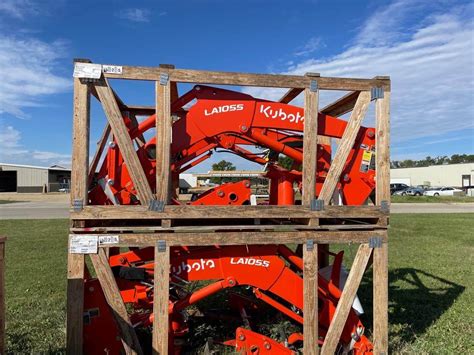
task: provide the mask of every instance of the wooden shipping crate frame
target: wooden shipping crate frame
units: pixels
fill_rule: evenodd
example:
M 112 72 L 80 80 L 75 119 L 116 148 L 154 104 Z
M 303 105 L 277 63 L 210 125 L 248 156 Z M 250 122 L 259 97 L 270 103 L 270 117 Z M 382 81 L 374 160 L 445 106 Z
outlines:
M 180 245 L 204 245 L 275 244 L 294 243 L 307 245 L 303 248 L 304 270 L 304 354 L 316 354 L 318 349 L 310 346 L 318 341 L 317 277 L 318 273 L 317 249 L 331 243 L 360 243 L 359 249 L 321 351 L 324 354 L 333 354 L 354 297 L 369 259 L 373 253 L 374 291 L 374 319 L 373 340 L 376 354 L 388 352 L 388 294 L 387 235 L 390 198 L 389 173 L 389 130 L 390 80 L 387 76 L 364 79 L 323 77 L 318 74 L 294 75 L 252 74 L 176 69 L 171 64 L 157 67 L 111 66 L 120 69 L 120 73 L 103 72 L 98 79 L 74 78 L 73 147 L 71 198 L 71 236 L 77 234 L 119 232 L 120 241 L 118 246 L 155 246 L 155 276 L 155 291 L 159 296 L 154 304 L 155 322 L 161 326 L 153 328 L 153 348 L 155 353 L 166 354 L 168 346 L 169 247 Z M 279 102 L 287 103 L 303 92 L 305 109 L 302 196 L 302 206 L 169 206 L 170 190 L 171 102 L 178 97 L 177 83 L 184 83 L 289 88 Z M 376 161 L 376 200 L 374 206 L 330 206 L 332 196 L 369 104 L 375 99 Z M 88 206 L 88 186 L 93 176 L 110 134 L 114 137 L 120 149 L 141 203 L 136 206 Z M 328 139 L 317 135 L 317 111 L 336 116 L 351 112 L 347 127 L 340 141 L 318 200 L 314 196 L 317 140 Z M 149 186 L 122 118 L 124 111 L 136 122 L 136 115 L 157 113 L 156 130 L 157 151 L 156 182 L 156 194 Z M 67 351 L 72 354 L 82 354 L 82 330 L 85 254 L 68 254 Z M 126 353 L 140 353 L 141 349 L 128 317 L 106 258 L 105 246 L 99 246 L 99 254 L 89 254 L 109 304 L 115 311 Z M 109 85 L 109 79 L 145 80 L 155 82 L 156 96 L 156 107 L 126 105 Z M 91 162 L 89 163 L 90 98 L 92 94 L 103 106 L 108 121 Z M 238 225 L 242 219 L 279 218 L 303 220 L 299 225 L 281 227 L 264 225 Z M 378 223 L 355 226 L 328 226 L 318 223 L 326 218 L 376 218 Z M 99 222 L 112 220 L 153 220 L 159 225 L 140 228 L 128 226 L 105 227 Z M 350 92 L 319 111 L 319 90 L 337 90 Z M 184 218 L 194 220 L 212 220 L 215 226 L 197 227 L 173 227 L 173 221 Z M 235 220 L 237 225 L 224 227 L 215 220 Z M 136 145 L 144 144 L 143 136 L 136 138 Z M 74 62 L 92 63 L 82 59 Z

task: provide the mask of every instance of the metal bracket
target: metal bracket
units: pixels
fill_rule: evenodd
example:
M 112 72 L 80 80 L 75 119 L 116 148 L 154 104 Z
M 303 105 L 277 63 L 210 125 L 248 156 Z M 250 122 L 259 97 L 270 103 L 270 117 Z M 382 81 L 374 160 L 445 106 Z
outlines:
M 312 201 L 311 199 L 310 207 L 311 211 L 320 211 L 324 210 L 324 200 L 318 199 L 313 199 Z
M 371 90 L 371 100 L 380 99 L 380 98 L 384 98 L 384 89 L 381 87 L 372 87 Z
M 164 240 L 158 240 L 157 245 L 158 252 L 165 252 L 166 250 L 166 241 Z
M 372 248 L 381 248 L 382 246 L 382 238 L 380 237 L 373 237 L 369 238 L 369 247 Z
M 162 212 L 164 211 L 165 204 L 164 201 L 154 199 L 150 201 L 149 206 L 149 211 Z
M 78 212 L 82 211 L 84 204 L 83 205 L 83 200 L 79 199 L 74 199 L 72 204 L 73 210 L 74 212 Z
M 390 205 L 389 201 L 385 200 L 384 200 L 380 202 L 381 211 L 384 213 L 389 213 L 390 211 Z
M 161 73 L 160 76 L 160 81 L 159 79 L 160 85 L 167 85 L 169 80 L 169 74 L 167 73 Z
M 310 91 L 313 92 L 317 92 L 318 90 L 318 82 L 315 80 L 311 80 L 310 83 Z
M 314 240 L 308 240 L 307 239 L 306 244 L 307 251 L 313 251 L 314 249 Z

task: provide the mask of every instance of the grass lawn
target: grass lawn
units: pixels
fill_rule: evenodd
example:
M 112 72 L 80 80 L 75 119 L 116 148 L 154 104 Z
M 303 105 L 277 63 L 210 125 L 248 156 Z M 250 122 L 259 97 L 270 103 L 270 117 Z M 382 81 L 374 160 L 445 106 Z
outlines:
M 472 287 L 474 280 L 472 270 L 474 250 L 474 219 L 472 214 L 403 215 L 398 214 L 391 217 L 389 256 L 390 264 L 390 345 L 392 353 L 472 353 L 474 349 L 474 293 Z M 68 220 L 2 220 L 0 224 L 0 235 L 8 235 L 6 259 L 7 265 L 6 286 L 7 308 L 7 348 L 9 353 L 28 353 L 63 352 L 65 347 L 66 242 Z M 370 326 L 371 320 L 370 302 L 366 297 L 371 291 L 371 272 L 367 272 L 360 294 L 367 314 L 362 321 Z M 353 254 L 353 248 L 348 248 L 348 255 Z
M 411 196 L 391 195 L 391 203 L 474 203 L 474 197 L 468 196 Z

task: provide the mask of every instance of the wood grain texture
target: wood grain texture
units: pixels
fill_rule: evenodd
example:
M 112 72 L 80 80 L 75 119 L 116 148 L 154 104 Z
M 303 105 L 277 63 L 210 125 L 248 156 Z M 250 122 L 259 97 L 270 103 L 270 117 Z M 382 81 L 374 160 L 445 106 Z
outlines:
M 304 89 L 309 86 L 309 77 L 293 75 L 263 74 L 228 72 L 208 71 L 181 69 L 174 69 L 170 77 L 170 81 L 185 83 L 194 83 L 224 85 L 258 86 L 263 87 L 298 88 Z M 343 78 L 321 77 L 317 79 L 319 90 L 332 90 L 357 91 L 370 90 L 373 86 L 388 88 L 390 87 L 390 81 L 384 78 L 365 79 L 355 78 Z M 158 82 L 162 68 L 155 67 L 122 66 L 123 74 L 115 74 L 109 73 L 103 75 L 108 78 L 157 81 Z
M 282 103 L 289 103 L 297 97 L 300 93 L 304 91 L 304 89 L 300 88 L 291 88 L 293 89 L 289 89 L 278 101 Z
M 138 339 L 132 324 L 129 318 L 125 305 L 123 301 L 113 273 L 109 265 L 107 257 L 104 249 L 99 249 L 99 254 L 90 254 L 90 258 L 94 267 L 98 279 L 107 302 L 110 308 L 120 332 L 122 342 L 126 354 L 142 354 L 142 350 Z
M 382 210 L 380 206 L 325 206 L 324 211 L 312 211 L 307 207 L 295 205 L 285 206 L 266 206 L 262 205 L 258 206 L 216 206 L 166 205 L 163 212 L 149 211 L 147 206 L 118 205 L 120 206 L 85 206 L 82 211 L 77 212 L 71 211 L 71 220 L 122 219 L 207 219 L 222 218 L 231 219 L 254 218 L 282 218 L 286 219 L 291 218 L 375 218 L 387 216 Z
M 376 114 L 376 204 L 380 205 L 381 201 L 386 201 L 390 204 L 390 149 L 389 151 L 390 143 L 390 91 L 384 91 L 384 97 L 376 100 L 375 106 Z
M 156 140 L 157 144 L 156 157 L 156 196 L 157 200 L 169 203 L 170 199 L 171 180 L 170 173 L 170 158 L 172 133 L 171 100 L 170 82 L 168 81 L 166 85 L 162 85 L 159 81 L 156 84 Z
M 321 352 L 322 355 L 332 355 L 334 354 L 352 305 L 372 251 L 368 244 L 361 244 L 356 255 L 342 293 L 337 305 L 336 310 L 328 330 Z
M 90 89 L 89 84 L 83 84 L 78 78 L 74 78 L 74 83 L 73 106 L 73 136 L 72 159 L 71 186 L 70 201 L 81 200 L 84 206 L 88 204 L 89 153 L 90 109 Z M 66 330 L 67 334 L 66 341 L 66 346 L 68 354 L 82 354 L 83 328 L 83 299 L 84 289 L 83 285 L 84 269 L 84 256 L 79 254 L 68 254 L 67 291 Z
M 302 197 L 302 204 L 308 207 L 315 196 L 316 177 L 317 157 L 316 159 L 317 147 L 318 118 L 319 91 L 314 92 L 307 88 L 304 90 L 305 102 L 305 110 L 303 146 L 303 160 L 302 183 L 303 188 Z
M 318 245 L 315 243 L 313 250 L 308 250 L 307 246 L 303 244 L 303 292 L 304 316 L 303 320 L 304 346 L 304 354 L 314 355 L 319 354 L 318 337 L 318 294 L 317 290 L 318 286 Z
M 333 160 L 320 193 L 319 199 L 323 199 L 326 206 L 330 203 L 337 184 L 345 165 L 350 152 L 353 146 L 363 119 L 367 111 L 370 101 L 370 92 L 364 91 L 360 93 L 355 106 L 339 144 L 339 145 Z
M 215 233 L 215 232 L 172 233 L 167 232 L 161 233 L 124 233 L 120 235 L 120 242 L 115 246 L 119 247 L 126 246 L 135 246 L 139 247 L 154 246 L 158 240 L 163 240 L 170 246 L 184 245 L 191 246 L 212 245 L 216 244 L 221 245 L 267 244 L 303 243 L 308 239 L 313 239 L 315 243 L 367 243 L 371 237 L 380 237 L 383 241 L 387 241 L 385 230 L 374 230 L 372 231 L 298 231 L 288 232 L 236 231 Z
M 89 167 L 88 183 L 88 187 L 92 182 L 99 162 L 111 132 L 110 126 L 107 122 L 102 133 L 102 134 L 98 142 L 97 143 L 97 147 L 92 160 Z
M 321 111 L 321 113 L 331 116 L 336 117 L 341 116 L 353 110 L 358 97 L 360 93 L 359 91 L 355 91 L 347 94 L 330 104 L 324 107 Z
M 153 354 L 168 354 L 168 349 L 169 307 L 169 282 L 170 260 L 170 250 L 169 245 L 166 246 L 164 251 L 160 251 L 155 242 L 154 282 L 154 301 L 153 308 L 154 318 L 152 340 L 153 350 Z
M 101 79 L 95 86 L 113 134 L 122 155 L 141 204 L 147 206 L 153 197 L 152 192 L 145 175 L 126 127 L 117 103 L 113 95 L 113 93 L 106 79 Z
M 388 247 L 387 243 L 383 243 L 381 248 L 374 248 L 373 253 L 373 326 L 374 324 L 373 334 L 374 354 L 388 354 Z

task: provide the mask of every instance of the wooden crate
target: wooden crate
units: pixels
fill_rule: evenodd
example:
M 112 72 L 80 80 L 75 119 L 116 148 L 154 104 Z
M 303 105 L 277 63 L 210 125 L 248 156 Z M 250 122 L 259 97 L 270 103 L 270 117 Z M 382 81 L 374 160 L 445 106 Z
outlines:
M 99 78 L 91 79 L 74 78 L 73 155 L 71 197 L 71 238 L 80 234 L 106 235 L 113 233 L 120 238 L 114 246 L 155 246 L 155 294 L 159 295 L 154 304 L 155 323 L 161 325 L 153 328 L 153 348 L 156 353 L 166 354 L 168 346 L 168 311 L 170 247 L 181 245 L 303 244 L 304 272 L 304 354 L 316 354 L 318 335 L 318 307 L 316 289 L 318 273 L 318 248 L 326 248 L 328 243 L 359 243 L 359 249 L 321 351 L 324 355 L 334 353 L 353 300 L 370 257 L 373 255 L 374 305 L 373 340 L 376 353 L 387 353 L 388 344 L 387 313 L 388 302 L 387 235 L 390 193 L 389 182 L 389 117 L 390 81 L 388 77 L 376 77 L 372 79 L 332 78 L 309 73 L 305 76 L 233 73 L 176 69 L 169 64 L 157 67 L 97 66 L 102 72 Z M 288 92 L 279 101 L 287 103 L 303 92 L 305 110 L 302 206 L 169 206 L 171 180 L 170 176 L 171 114 L 170 103 L 177 98 L 177 83 L 186 83 L 288 88 Z M 334 190 L 371 100 L 375 101 L 376 131 L 376 202 L 374 206 L 344 206 L 330 205 Z M 116 139 L 142 205 L 130 206 L 88 206 L 88 187 L 110 134 Z M 318 200 L 314 196 L 317 140 L 328 139 L 317 135 L 317 116 L 320 90 L 338 90 L 351 92 L 319 111 L 335 116 L 351 112 L 347 127 L 340 141 Z M 156 191 L 150 188 L 122 118 L 124 111 L 132 118 L 140 114 L 152 114 L 157 113 L 156 131 L 157 145 Z M 85 254 L 68 254 L 67 353 L 82 354 L 83 285 Z M 89 254 L 110 307 L 114 309 L 125 347 L 128 353 L 140 353 L 141 349 L 107 261 L 106 250 L 110 245 L 99 245 L 98 254 Z M 155 107 L 125 105 L 108 83 L 112 79 L 155 81 L 156 103 Z M 108 120 L 93 159 L 89 161 L 90 98 L 91 94 L 101 102 Z M 83 63 L 89 60 L 75 60 Z

